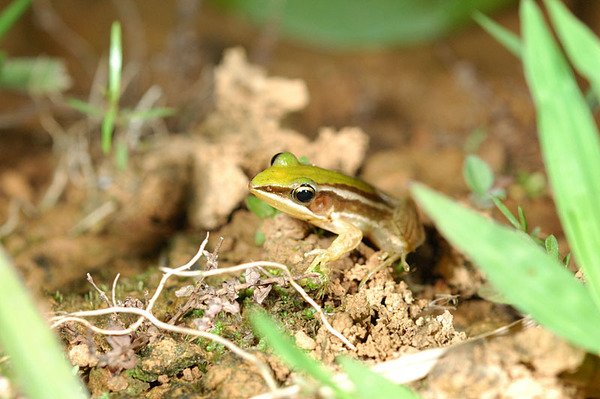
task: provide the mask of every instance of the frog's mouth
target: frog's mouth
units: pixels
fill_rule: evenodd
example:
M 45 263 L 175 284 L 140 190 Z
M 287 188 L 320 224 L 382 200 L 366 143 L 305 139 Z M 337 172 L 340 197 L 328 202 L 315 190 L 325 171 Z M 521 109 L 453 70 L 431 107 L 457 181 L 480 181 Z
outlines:
M 292 200 L 290 195 L 291 191 L 289 188 L 274 185 L 262 186 L 254 186 L 251 182 L 249 185 L 249 191 L 258 198 L 275 208 L 296 218 L 306 221 L 314 223 L 321 219 L 318 215 L 314 214 L 305 204 L 298 203 Z

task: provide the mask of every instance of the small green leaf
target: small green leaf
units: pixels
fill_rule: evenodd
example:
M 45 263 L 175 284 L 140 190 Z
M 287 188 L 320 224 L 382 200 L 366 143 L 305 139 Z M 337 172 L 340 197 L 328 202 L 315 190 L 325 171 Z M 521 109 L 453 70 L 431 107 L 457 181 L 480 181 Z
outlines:
M 341 357 L 336 360 L 342 367 L 354 386 L 358 398 L 407 399 L 417 399 L 421 397 L 415 393 L 409 388 L 392 382 L 386 378 L 372 371 L 365 365 L 352 359 L 345 357 Z
M 257 246 L 261 246 L 265 243 L 266 239 L 264 232 L 257 230 L 255 233 L 254 239 L 255 243 Z
M 559 253 L 559 249 L 558 242 L 555 236 L 554 235 L 550 235 L 545 239 L 544 244 L 547 253 L 553 257 L 557 259 L 559 259 L 560 254 Z
M 479 196 L 485 196 L 492 187 L 494 180 L 494 176 L 492 171 L 488 164 L 480 158 L 474 155 L 468 155 L 465 161 L 463 172 L 465 180 L 472 192 Z
M 265 202 L 256 197 L 252 195 L 250 195 L 245 198 L 245 203 L 248 209 L 257 216 L 262 219 L 270 218 L 276 215 L 278 211 Z

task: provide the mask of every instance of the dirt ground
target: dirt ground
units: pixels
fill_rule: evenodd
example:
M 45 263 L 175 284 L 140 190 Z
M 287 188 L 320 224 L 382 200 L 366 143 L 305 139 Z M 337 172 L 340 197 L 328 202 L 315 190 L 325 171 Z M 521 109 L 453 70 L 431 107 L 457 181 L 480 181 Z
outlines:
M 535 115 L 519 62 L 478 27 L 471 27 L 433 44 L 363 52 L 337 53 L 289 43 L 269 29 L 260 30 L 236 18 L 223 15 L 204 3 L 197 10 L 187 2 L 177 3 L 189 14 L 177 14 L 174 3 L 146 0 L 141 8 L 134 2 L 39 1 L 7 38 L 4 50 L 12 55 L 48 54 L 65 58 L 74 83 L 68 95 L 84 98 L 102 93 L 96 68 L 105 60 L 110 22 L 117 17 L 131 22 L 124 25 L 126 85 L 122 105 L 134 108 L 151 85 L 162 88 L 159 104 L 178 108 L 178 114 L 141 128 L 141 140 L 124 171 L 99 151 L 99 125 L 65 106 L 63 98 L 35 100 L 7 93 L 0 100 L 0 224 L 18 217 L 17 225 L 0 239 L 43 309 L 59 313 L 101 308 L 107 305 L 85 278 L 89 272 L 100 289 L 109 293 L 116 274 L 121 276 L 114 293 L 123 306 L 146 307 L 163 274 L 158 267 L 184 265 L 195 254 L 207 231 L 211 232 L 207 250 L 213 254 L 200 262 L 199 268 L 221 268 L 264 259 L 288 265 L 293 276 L 301 276 L 312 260 L 304 253 L 329 246 L 335 236 L 285 215 L 261 219 L 244 207 L 249 179 L 267 166 L 273 154 L 286 150 L 307 157 L 311 163 L 361 177 L 392 195 L 404 196 L 411 181 L 420 181 L 474 208 L 461 172 L 466 154 L 475 152 L 492 166 L 499 186 L 507 190 L 509 208 L 523 207 L 531 226 L 540 226 L 543 235 L 556 234 L 564 255 L 568 251 L 545 179 L 535 128 Z M 221 335 L 268 364 L 278 384 L 284 387 L 302 380 L 268 351 L 250 327 L 248 313 L 260 306 L 292 333 L 299 347 L 329 365 L 342 353 L 375 365 L 426 349 L 455 345 L 521 319 L 515 309 L 488 301 L 476 295 L 485 277 L 440 236 L 423 214 L 428 239 L 409 259 L 410 273 L 382 270 L 360 288 L 361 279 L 380 261 L 378 249 L 367 243 L 331 265 L 333 272 L 326 288 L 308 292 L 324 308 L 333 327 L 356 347 L 352 350 L 328 331 L 308 303 L 273 270 L 229 274 L 201 280 L 183 277 L 169 278 L 153 312 L 162 321 Z M 94 396 L 165 398 L 245 398 L 269 391 L 254 366 L 218 343 L 165 331 L 145 321 L 135 333 L 119 338 L 93 334 L 80 324 L 69 323 L 58 328 L 69 356 Z M 567 398 L 599 396 L 596 361 L 539 327 L 518 325 L 503 335 L 475 340 L 450 350 L 425 377 L 409 384 L 425 398 Z M 574 4 L 594 29 L 600 29 L 600 7 Z M 104 328 L 123 328 L 135 320 L 133 316 L 92 320 Z M 518 18 L 515 8 L 497 16 L 503 25 L 518 31 Z M 501 215 L 491 210 L 479 210 L 505 223 Z

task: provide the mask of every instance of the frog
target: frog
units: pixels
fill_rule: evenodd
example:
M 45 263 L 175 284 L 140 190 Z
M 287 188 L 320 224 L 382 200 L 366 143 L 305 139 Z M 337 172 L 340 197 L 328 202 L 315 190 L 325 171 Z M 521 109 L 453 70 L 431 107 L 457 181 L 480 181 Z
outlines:
M 409 267 L 406 261 L 406 256 L 422 244 L 425 239 L 425 234 L 416 205 L 410 197 L 396 198 L 380 190 L 359 178 L 346 175 L 338 171 L 303 163 L 291 152 L 282 152 L 274 155 L 271 160 L 270 166 L 252 178 L 248 187 L 252 194 L 282 212 L 338 235 L 328 248 L 310 251 L 307 255 L 315 255 L 307 272 L 317 272 L 325 275 L 329 274 L 329 263 L 338 259 L 358 247 L 365 236 L 382 251 L 384 260 L 377 269 L 370 272 L 368 278 L 382 268 L 399 261 L 406 271 Z

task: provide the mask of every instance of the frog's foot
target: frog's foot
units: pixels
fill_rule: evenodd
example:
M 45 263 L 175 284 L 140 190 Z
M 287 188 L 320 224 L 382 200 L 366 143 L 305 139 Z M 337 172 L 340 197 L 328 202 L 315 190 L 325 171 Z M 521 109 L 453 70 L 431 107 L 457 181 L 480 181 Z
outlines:
M 325 249 L 320 248 L 316 248 L 312 250 L 305 253 L 304 256 L 304 257 L 308 257 L 317 255 L 317 257 L 322 255 L 328 251 Z
M 363 278 L 359 284 L 359 289 L 378 272 L 389 266 L 398 260 L 400 260 L 401 265 L 407 273 L 407 271 L 411 270 L 405 259 L 407 254 L 392 254 L 390 255 L 386 253 L 383 261 L 378 265 L 369 271 L 367 275 Z
M 329 269 L 326 264 L 329 262 L 330 258 L 328 251 L 323 249 L 315 249 L 308 252 L 304 256 L 311 256 L 316 255 L 308 269 L 307 268 L 306 273 L 318 273 L 320 282 L 324 285 L 328 282 L 329 276 Z

